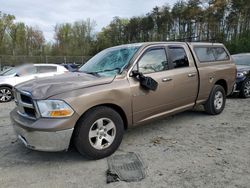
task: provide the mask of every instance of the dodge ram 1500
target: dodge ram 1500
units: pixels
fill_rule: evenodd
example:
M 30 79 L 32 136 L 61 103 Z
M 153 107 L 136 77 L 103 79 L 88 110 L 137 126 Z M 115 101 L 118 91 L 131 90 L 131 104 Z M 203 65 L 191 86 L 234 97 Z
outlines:
M 58 151 L 67 150 L 71 143 L 75 145 L 79 152 L 93 159 L 103 158 L 112 154 L 119 146 L 122 140 L 124 132 L 128 127 L 145 123 L 154 119 L 175 114 L 193 108 L 198 105 L 204 105 L 205 110 L 208 114 L 215 115 L 220 114 L 224 109 L 227 95 L 231 93 L 235 84 L 236 68 L 227 50 L 223 44 L 215 43 L 156 42 L 122 45 L 106 49 L 94 56 L 76 72 L 47 78 L 42 78 L 26 82 L 15 87 L 14 93 L 17 106 L 10 114 L 17 137 L 30 149 L 45 151 Z

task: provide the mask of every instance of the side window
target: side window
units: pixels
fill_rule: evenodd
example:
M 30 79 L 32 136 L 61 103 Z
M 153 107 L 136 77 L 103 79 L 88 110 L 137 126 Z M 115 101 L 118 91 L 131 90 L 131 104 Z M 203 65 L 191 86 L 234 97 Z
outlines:
M 172 60 L 173 66 L 173 68 L 177 68 L 188 67 L 189 65 L 188 59 L 185 51 L 184 48 L 180 47 L 169 47 L 169 52 Z
M 194 50 L 200 62 L 208 62 L 215 61 L 215 56 L 214 58 L 213 50 L 209 47 L 195 47 L 195 49 Z
M 21 68 L 18 73 L 20 76 L 25 76 L 29 75 L 36 74 L 36 68 L 33 66 L 25 66 Z
M 218 61 L 229 60 L 229 56 L 225 50 L 224 48 L 220 47 L 213 47 L 213 52 L 216 60 Z
M 39 66 L 35 67 L 37 68 L 37 73 L 45 73 L 56 72 L 57 71 L 57 67 L 55 66 Z
M 227 60 L 231 59 L 229 57 L 229 56 L 223 47 L 195 47 L 195 52 L 198 58 L 201 63 L 204 62 L 211 62 Z
M 139 71 L 143 73 L 150 73 L 162 71 L 167 70 L 169 69 L 169 65 L 167 60 L 166 55 L 165 49 L 161 48 L 157 48 L 159 49 L 152 49 L 148 51 L 147 50 L 139 61 Z

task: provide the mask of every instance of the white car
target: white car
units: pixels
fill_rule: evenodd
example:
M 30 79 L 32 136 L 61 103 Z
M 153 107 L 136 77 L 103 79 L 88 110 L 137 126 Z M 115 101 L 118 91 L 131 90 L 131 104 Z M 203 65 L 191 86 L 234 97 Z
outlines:
M 12 88 L 16 85 L 33 79 L 52 76 L 65 73 L 69 71 L 64 67 L 60 65 L 52 64 L 31 64 L 29 65 L 24 65 L 17 67 L 13 67 L 6 70 L 0 73 L 0 102 L 8 102 L 12 100 L 13 98 Z

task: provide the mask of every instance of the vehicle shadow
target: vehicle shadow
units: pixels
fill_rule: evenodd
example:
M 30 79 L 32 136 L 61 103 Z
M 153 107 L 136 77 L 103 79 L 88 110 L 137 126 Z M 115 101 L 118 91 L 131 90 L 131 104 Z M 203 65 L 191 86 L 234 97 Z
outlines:
M 140 131 L 140 129 L 145 128 L 150 128 L 154 129 L 158 127 L 166 127 L 164 123 L 163 125 L 162 122 L 167 122 L 165 123 L 170 124 L 174 123 L 178 124 L 178 121 L 182 119 L 182 118 L 191 117 L 197 117 L 210 116 L 205 112 L 203 107 L 201 106 L 198 107 L 192 110 L 184 111 L 186 112 L 181 112 L 171 116 L 159 118 L 160 119 L 152 120 L 151 122 L 139 125 L 140 126 L 131 127 L 128 132 L 136 130 Z
M 1 160 L 0 163 L 0 167 L 10 167 L 16 165 L 30 165 L 40 163 L 60 163 L 64 162 L 66 163 L 79 162 L 90 161 L 87 157 L 80 155 L 74 147 L 72 147 L 66 152 L 44 152 L 31 150 L 25 147 L 20 141 L 16 140 L 11 142 L 11 144 L 7 145 L 3 148 L 1 148 L 0 156 Z
M 85 162 L 90 161 L 86 156 L 82 156 L 72 145 L 67 152 L 45 152 L 35 151 L 25 148 L 22 143 L 17 140 L 13 141 L 8 140 L 9 144 L 4 147 L 1 153 L 1 159 L 0 166 L 8 166 L 13 163 L 17 165 L 25 165 L 35 163 L 45 163 L 50 162 L 48 163 L 57 162 L 57 163 L 64 162 L 68 163 L 77 162 Z M 152 130 L 159 129 L 157 130 L 161 130 L 168 131 L 173 128 L 177 130 L 179 125 L 183 119 L 192 117 L 201 118 L 204 116 L 208 116 L 204 111 L 202 107 L 195 108 L 196 109 L 180 113 L 172 116 L 159 119 L 153 121 L 149 123 L 143 124 L 143 126 L 136 126 L 131 128 L 127 130 L 124 137 L 123 145 L 126 149 L 126 147 L 131 141 L 125 138 L 131 138 L 136 139 L 140 135 L 143 130 L 145 135 L 145 137 L 150 139 L 151 134 Z

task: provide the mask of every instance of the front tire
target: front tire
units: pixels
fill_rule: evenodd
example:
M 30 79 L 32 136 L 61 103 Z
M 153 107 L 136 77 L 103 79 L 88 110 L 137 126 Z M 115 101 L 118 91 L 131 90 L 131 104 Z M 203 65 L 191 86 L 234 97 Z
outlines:
M 12 100 L 13 98 L 13 93 L 11 88 L 7 87 L 0 87 L 0 103 L 8 102 Z
M 124 131 L 124 123 L 121 117 L 118 112 L 108 107 L 102 106 L 100 107 L 96 107 L 88 111 L 81 117 L 76 126 L 74 137 L 74 143 L 77 149 L 81 154 L 86 156 L 91 159 L 100 159 L 108 156 L 112 154 L 116 151 L 120 144 L 122 140 Z
M 241 91 L 240 92 L 240 97 L 243 98 L 250 98 L 250 78 L 248 78 L 243 82 Z
M 208 99 L 204 106 L 206 113 L 210 114 L 211 115 L 217 115 L 221 113 L 224 110 L 226 101 L 226 96 L 225 91 L 223 87 L 219 85 L 215 85 L 212 90 Z

